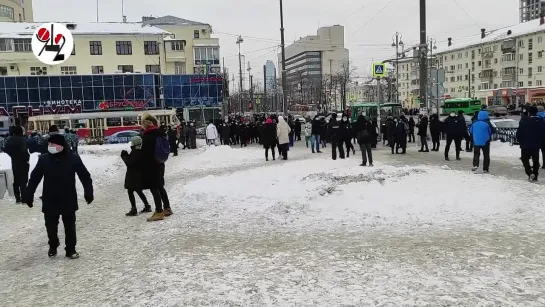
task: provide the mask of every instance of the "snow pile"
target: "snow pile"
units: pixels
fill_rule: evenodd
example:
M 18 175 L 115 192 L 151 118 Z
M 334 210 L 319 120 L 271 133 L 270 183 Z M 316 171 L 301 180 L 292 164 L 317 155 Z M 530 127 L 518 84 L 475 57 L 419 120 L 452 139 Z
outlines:
M 511 144 L 507 142 L 493 141 L 495 142 L 491 142 L 491 146 L 490 153 L 491 157 L 495 157 L 510 158 L 519 159 L 520 157 L 520 147 L 517 145 L 509 145 Z
M 125 166 L 122 160 L 119 156 L 111 156 L 83 154 L 80 156 L 83 162 L 90 173 L 92 178 L 95 191 L 102 186 L 107 186 L 116 183 L 122 182 L 125 171 Z M 11 169 L 11 158 L 5 153 L 0 153 L 0 169 Z M 29 176 L 36 165 L 40 154 L 35 153 L 30 155 L 30 161 Z M 76 185 L 79 195 L 83 195 L 83 188 L 78 182 Z M 35 194 L 41 193 L 42 188 L 42 184 L 40 184 Z
M 78 148 L 78 153 L 81 155 L 89 154 L 90 155 L 112 155 L 119 156 L 122 150 L 130 151 L 130 147 L 128 143 L 122 144 L 116 144 L 94 145 L 80 145 Z
M 263 149 L 253 148 L 233 148 L 229 146 L 202 146 L 193 156 L 193 154 L 185 156 L 186 151 L 179 152 L 183 160 L 183 168 L 192 170 L 209 169 L 214 169 L 235 166 L 264 160 L 264 156 Z M 195 151 L 189 151 L 189 153 L 193 153 Z M 170 163 L 176 159 L 174 157 Z
M 184 203 L 199 209 L 217 211 L 228 219 L 242 223 L 253 218 L 265 219 L 274 224 L 289 224 L 293 226 L 318 227 L 322 225 L 385 226 L 400 225 L 410 227 L 425 227 L 455 224 L 477 224 L 484 219 L 500 219 L 516 215 L 537 213 L 535 208 L 530 212 L 525 201 L 529 194 L 518 192 L 525 189 L 514 189 L 512 181 L 484 175 L 478 175 L 425 166 L 396 168 L 391 166 L 359 167 L 352 160 L 340 161 L 309 160 L 271 167 L 266 167 L 219 177 L 209 176 L 186 184 L 182 189 Z

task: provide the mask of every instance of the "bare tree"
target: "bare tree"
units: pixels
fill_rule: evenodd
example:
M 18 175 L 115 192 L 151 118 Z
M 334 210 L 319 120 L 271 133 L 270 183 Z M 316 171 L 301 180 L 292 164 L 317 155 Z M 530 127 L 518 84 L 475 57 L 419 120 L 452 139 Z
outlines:
M 349 61 L 343 61 L 340 68 L 341 68 L 339 72 L 335 75 L 335 79 L 338 87 L 341 101 L 341 107 L 343 111 L 346 109 L 347 103 L 347 98 L 348 86 L 352 81 L 354 77 L 356 69 L 355 67 L 351 66 Z

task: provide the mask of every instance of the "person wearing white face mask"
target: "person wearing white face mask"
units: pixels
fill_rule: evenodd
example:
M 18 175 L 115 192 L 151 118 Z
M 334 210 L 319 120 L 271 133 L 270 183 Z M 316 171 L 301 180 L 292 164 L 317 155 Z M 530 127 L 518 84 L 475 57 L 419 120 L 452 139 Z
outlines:
M 58 134 L 54 134 L 49 137 L 47 147 L 48 153 L 40 156 L 37 163 L 30 176 L 26 196 L 26 202 L 29 207 L 33 207 L 34 194 L 40 182 L 44 179 L 43 185 L 42 206 L 49 243 L 48 257 L 54 257 L 57 253 L 57 249 L 60 244 L 57 233 L 59 220 L 61 215 L 65 231 L 66 257 L 73 259 L 80 258 L 76 250 L 76 212 L 78 208 L 78 199 L 76 188 L 75 176 L 77 175 L 83 186 L 85 199 L 88 205 L 94 201 L 92 179 L 80 157 L 66 148 L 66 142 L 64 137 Z

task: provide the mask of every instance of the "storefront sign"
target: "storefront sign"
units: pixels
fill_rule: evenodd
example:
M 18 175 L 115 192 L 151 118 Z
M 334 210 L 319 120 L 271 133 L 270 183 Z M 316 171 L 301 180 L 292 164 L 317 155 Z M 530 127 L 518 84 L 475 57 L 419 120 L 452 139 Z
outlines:
M 44 103 L 47 105 L 72 105 L 70 106 L 77 105 L 81 105 L 83 101 L 79 100 L 49 100 Z
M 35 108 L 31 106 L 15 106 L 11 108 L 11 115 L 6 108 L 0 106 L 0 116 L 12 116 L 16 118 L 21 117 L 23 114 L 29 117 L 47 114 L 69 114 L 82 113 L 82 104 L 72 106 L 68 105 L 42 106 Z
M 123 101 L 103 101 L 99 103 L 98 108 L 104 111 L 112 110 L 127 109 L 135 109 L 137 110 L 146 108 L 151 100 L 146 101 L 142 100 L 125 100 Z

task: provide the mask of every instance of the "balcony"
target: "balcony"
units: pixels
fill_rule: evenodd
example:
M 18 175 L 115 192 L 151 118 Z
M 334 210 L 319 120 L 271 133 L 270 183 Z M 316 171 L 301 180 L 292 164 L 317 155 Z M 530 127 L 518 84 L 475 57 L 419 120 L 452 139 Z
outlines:
M 36 62 L 38 61 L 32 52 L 16 52 L 8 51 L 6 52 L 0 52 L 0 63 L 4 64 L 15 63 Z
M 168 51 L 167 49 L 166 56 L 166 62 L 187 62 L 186 59 L 186 55 L 185 51 Z
M 482 52 L 481 55 L 482 58 L 485 59 L 493 58 L 494 56 L 494 52 L 492 51 L 485 51 L 487 52 Z
M 510 81 L 515 80 L 516 76 L 516 75 L 513 71 L 513 73 L 508 72 L 510 73 L 503 72 L 505 73 L 502 73 L 502 80 L 505 81 Z

